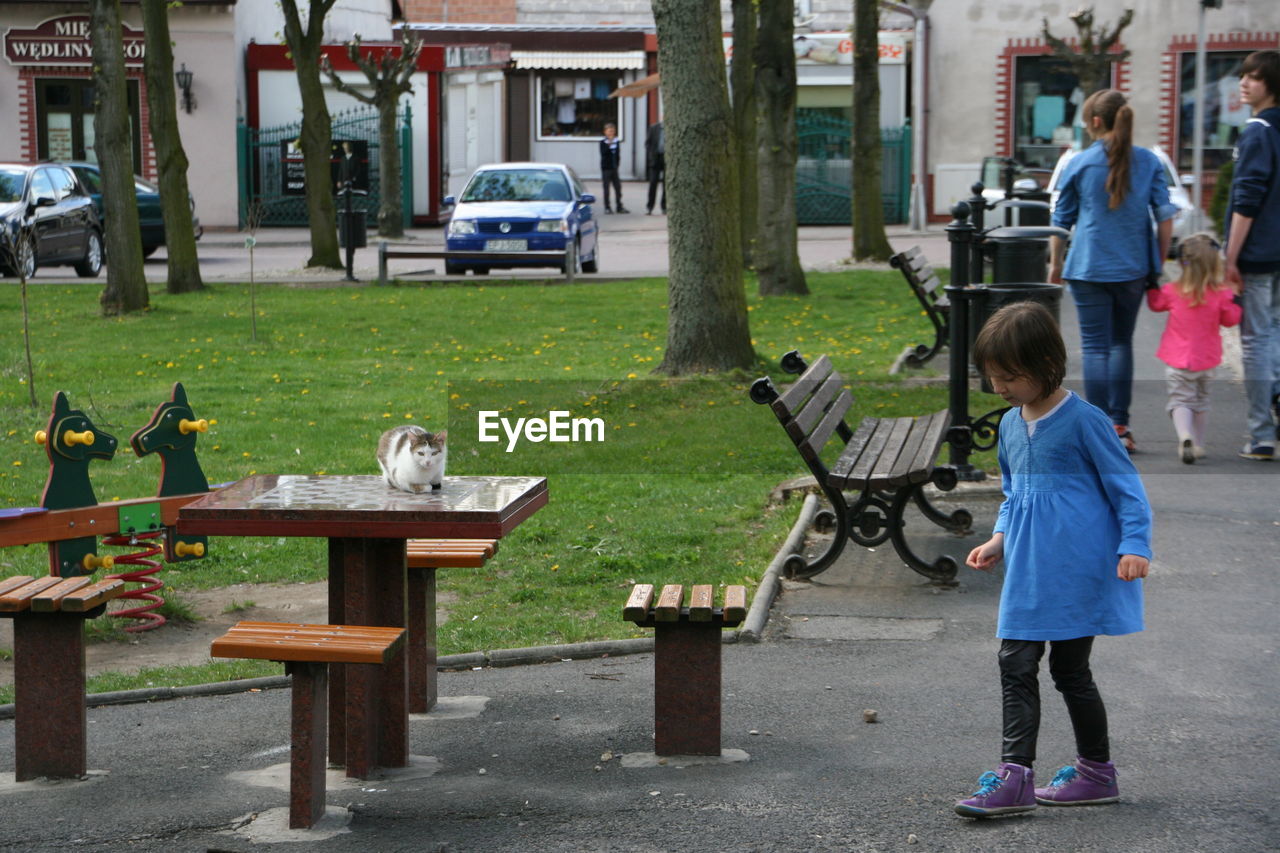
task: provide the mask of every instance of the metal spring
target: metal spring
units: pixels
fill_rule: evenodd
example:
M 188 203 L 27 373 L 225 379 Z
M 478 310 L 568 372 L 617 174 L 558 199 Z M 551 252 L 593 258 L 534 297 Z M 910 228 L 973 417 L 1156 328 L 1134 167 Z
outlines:
M 114 558 L 115 566 L 132 565 L 142 567 L 136 570 L 106 575 L 107 579 L 115 579 L 144 584 L 140 588 L 128 590 L 119 600 L 131 599 L 148 602 L 135 607 L 112 611 L 110 615 L 114 617 L 136 619 L 139 623 L 123 628 L 127 632 L 135 633 L 158 628 L 166 623 L 166 617 L 154 611 L 163 606 L 165 600 L 154 593 L 164 587 L 163 581 L 153 576 L 162 568 L 163 564 L 150 558 L 163 553 L 163 544 L 148 544 L 144 550 Z M 144 545 L 140 540 L 162 538 L 165 534 L 164 529 L 140 534 L 104 536 L 102 540 L 104 545 L 119 547 L 138 547 Z

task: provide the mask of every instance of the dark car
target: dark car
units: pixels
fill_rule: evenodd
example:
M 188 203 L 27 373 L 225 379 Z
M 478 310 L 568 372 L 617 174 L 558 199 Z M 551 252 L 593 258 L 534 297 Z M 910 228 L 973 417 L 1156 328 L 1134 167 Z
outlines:
M 446 230 L 446 248 L 451 252 L 475 253 L 468 257 L 446 259 L 446 273 L 461 274 L 469 268 L 477 274 L 484 274 L 494 267 L 554 266 L 562 269 L 568 264 L 591 274 L 599 269 L 598 225 L 591 206 L 596 199 L 586 192 L 578 176 L 567 165 L 547 163 L 509 163 L 482 166 L 473 174 L 457 201 Z M 522 253 L 527 252 L 558 252 L 564 256 L 552 258 L 534 255 L 519 259 L 486 257 L 486 253 Z M 445 205 L 455 205 L 455 198 L 446 196 Z
M 144 256 L 149 256 L 165 243 L 165 233 L 159 189 L 156 185 L 136 175 L 134 181 Z M 99 167 L 95 164 L 84 162 L 69 162 L 61 164 L 71 167 L 92 198 L 100 220 L 106 221 L 102 200 L 102 182 Z M 192 214 L 194 235 L 197 240 L 202 236 L 203 230 L 195 213 L 194 199 L 189 194 L 188 198 Z
M 103 244 L 100 223 L 91 198 L 72 170 L 60 164 L 0 164 L 0 267 L 6 275 L 18 275 L 20 271 L 29 279 L 38 267 L 72 264 L 79 276 L 92 278 L 98 275 L 103 264 Z

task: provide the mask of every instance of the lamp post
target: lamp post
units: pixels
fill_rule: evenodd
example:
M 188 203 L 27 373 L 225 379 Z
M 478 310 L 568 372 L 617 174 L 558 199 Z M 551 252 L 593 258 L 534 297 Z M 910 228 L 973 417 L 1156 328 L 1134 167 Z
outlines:
M 186 69 L 185 63 L 182 63 L 180 69 L 175 72 L 175 79 L 179 89 L 182 93 L 182 104 L 185 111 L 189 114 L 193 111 L 194 106 L 194 102 L 191 91 L 194 75 L 192 71 Z

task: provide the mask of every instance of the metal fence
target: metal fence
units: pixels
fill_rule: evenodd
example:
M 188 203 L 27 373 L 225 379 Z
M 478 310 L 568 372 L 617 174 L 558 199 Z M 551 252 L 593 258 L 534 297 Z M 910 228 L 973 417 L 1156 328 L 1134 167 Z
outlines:
M 237 128 L 239 198 L 239 222 L 241 228 L 245 227 L 251 207 L 256 206 L 261 215 L 259 224 L 266 226 L 306 226 L 308 222 L 305 194 L 301 184 L 301 153 L 297 145 L 301 130 L 300 122 L 266 128 L 251 128 L 241 122 Z M 381 200 L 380 184 L 381 154 L 377 109 L 367 105 L 331 115 L 332 139 L 336 147 L 345 141 L 364 143 L 367 149 L 368 196 L 359 202 L 375 219 Z M 402 199 L 405 225 L 411 224 L 413 205 L 411 109 L 407 106 L 397 116 L 400 138 Z
M 852 123 L 826 114 L 805 114 L 802 109 L 797 116 L 798 154 L 796 177 L 797 222 L 802 225 L 851 225 L 852 181 Z M 911 136 L 910 127 L 886 128 L 881 131 L 882 153 L 881 194 L 886 225 L 906 222 L 908 217 L 911 168 Z

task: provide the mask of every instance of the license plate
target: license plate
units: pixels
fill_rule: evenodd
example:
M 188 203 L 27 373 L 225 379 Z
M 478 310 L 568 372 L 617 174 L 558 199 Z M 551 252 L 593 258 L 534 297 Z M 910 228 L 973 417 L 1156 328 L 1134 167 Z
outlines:
M 496 239 L 486 241 L 486 251 L 501 252 L 518 252 L 527 251 L 527 240 L 519 239 Z

